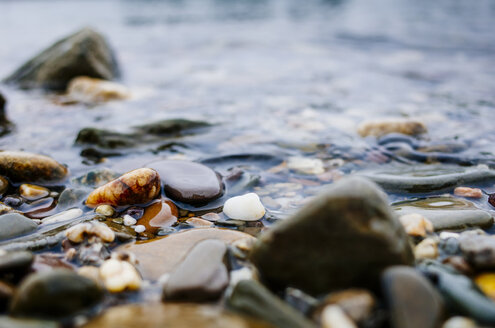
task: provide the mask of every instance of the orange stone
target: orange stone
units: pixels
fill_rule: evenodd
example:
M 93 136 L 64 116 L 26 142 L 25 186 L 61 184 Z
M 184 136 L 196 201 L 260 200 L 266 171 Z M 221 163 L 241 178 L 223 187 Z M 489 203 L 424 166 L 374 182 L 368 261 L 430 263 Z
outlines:
M 142 217 L 137 221 L 137 225 L 141 225 L 145 226 L 146 230 L 145 231 L 154 235 L 157 233 L 160 228 L 170 227 L 177 222 L 178 215 L 178 210 L 176 206 L 171 201 L 167 200 L 161 200 L 151 204 L 146 208 Z

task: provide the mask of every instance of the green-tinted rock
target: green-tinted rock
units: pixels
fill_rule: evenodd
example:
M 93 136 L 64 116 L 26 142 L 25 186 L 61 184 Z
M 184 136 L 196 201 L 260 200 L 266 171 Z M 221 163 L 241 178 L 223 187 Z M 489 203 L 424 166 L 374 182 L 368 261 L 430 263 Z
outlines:
M 363 178 L 353 177 L 343 179 L 332 185 L 295 214 L 290 217 L 275 224 L 259 238 L 251 254 L 251 260 L 258 268 L 262 277 L 271 287 L 278 288 L 293 286 L 313 294 L 323 294 L 335 289 L 355 287 L 377 288 L 381 271 L 391 265 L 409 264 L 413 262 L 412 251 L 404 230 L 387 203 L 386 195 L 373 183 Z
M 56 90 L 65 90 L 68 83 L 72 78 L 79 76 L 85 76 L 110 80 L 118 77 L 118 66 L 114 55 L 109 45 L 103 36 L 97 32 L 89 28 L 85 28 L 57 42 L 30 60 L 5 79 L 5 82 L 18 85 L 22 88 L 40 88 Z
M 78 313 L 89 308 L 99 302 L 103 295 L 103 292 L 97 284 L 93 281 L 68 270 L 60 269 L 56 269 L 51 271 L 33 274 L 23 281 L 13 298 L 11 305 L 11 313 L 15 316 L 23 317 L 46 318 L 61 318 Z
M 4 240 L 28 233 L 33 231 L 37 229 L 37 224 L 30 219 L 20 214 L 16 213 L 7 213 L 9 214 L 0 215 L 0 240 Z
M 284 328 L 302 328 L 315 327 L 315 325 L 301 314 L 273 294 L 259 283 L 252 280 L 241 280 L 234 288 L 227 302 L 227 307 L 237 312 L 263 320 L 272 324 L 277 327 Z

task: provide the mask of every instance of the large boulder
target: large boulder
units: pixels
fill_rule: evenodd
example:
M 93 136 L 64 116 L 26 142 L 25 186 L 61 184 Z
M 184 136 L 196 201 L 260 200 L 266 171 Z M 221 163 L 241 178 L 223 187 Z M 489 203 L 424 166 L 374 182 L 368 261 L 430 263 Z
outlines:
M 411 265 L 414 259 L 408 239 L 400 223 L 387 203 L 386 195 L 373 183 L 363 178 L 352 177 L 343 179 L 331 186 L 291 217 L 276 224 L 259 238 L 253 249 L 250 258 L 259 270 L 262 278 L 272 288 L 282 288 L 288 286 L 294 286 L 313 294 L 322 294 L 337 289 L 352 287 L 365 287 L 377 290 L 379 283 L 380 273 L 390 265 Z
M 83 28 L 77 32 L 60 40 L 28 61 L 5 79 L 5 82 L 19 85 L 22 88 L 41 88 L 55 90 L 65 90 L 69 81 L 76 76 L 85 76 L 107 80 L 111 80 L 115 78 L 119 75 L 117 62 L 113 52 L 105 38 L 101 34 L 90 28 Z

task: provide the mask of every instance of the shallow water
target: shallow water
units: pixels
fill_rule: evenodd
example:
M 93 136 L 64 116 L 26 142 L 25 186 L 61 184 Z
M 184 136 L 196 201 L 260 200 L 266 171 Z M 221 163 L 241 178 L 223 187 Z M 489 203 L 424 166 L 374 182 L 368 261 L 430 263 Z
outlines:
M 222 1 L 41 1 L 0 1 L 0 76 L 4 77 L 33 55 L 58 39 L 86 25 L 95 27 L 106 35 L 116 51 L 123 75 L 122 82 L 132 89 L 135 99 L 89 107 L 84 105 L 61 106 L 55 103 L 54 97 L 37 91 L 21 91 L 2 85 L 1 89 L 9 100 L 8 115 L 17 127 L 12 134 L 0 138 L 0 148 L 24 150 L 47 154 L 68 165 L 74 177 L 95 167 L 108 167 L 122 173 L 162 157 L 184 158 L 198 160 L 230 154 L 269 154 L 284 159 L 293 156 L 322 158 L 327 170 L 333 168 L 345 174 L 355 171 L 417 166 L 418 160 L 389 157 L 374 139 L 362 139 L 356 132 L 356 125 L 364 119 L 386 117 L 415 117 L 427 123 L 429 131 L 425 144 L 459 143 L 465 148 L 455 153 L 460 158 L 474 158 L 473 164 L 486 163 L 491 166 L 495 159 L 495 134 L 492 125 L 495 108 L 495 3 L 491 1 L 436 1 L 358 0 L 298 1 L 292 0 Z M 204 133 L 175 140 L 181 144 L 159 152 L 151 151 L 152 145 L 125 151 L 125 156 L 109 157 L 104 163 L 94 164 L 80 156 L 81 147 L 73 145 L 77 132 L 83 127 L 98 127 L 125 132 L 132 126 L 167 118 L 184 118 L 204 120 L 216 124 Z M 278 175 L 266 172 L 270 163 L 261 158 L 246 169 L 262 177 L 257 192 L 275 190 L 285 204 L 278 212 L 282 215 L 301 205 L 305 196 L 315 194 L 324 180 L 291 172 Z M 212 165 L 221 171 L 224 167 L 214 161 Z

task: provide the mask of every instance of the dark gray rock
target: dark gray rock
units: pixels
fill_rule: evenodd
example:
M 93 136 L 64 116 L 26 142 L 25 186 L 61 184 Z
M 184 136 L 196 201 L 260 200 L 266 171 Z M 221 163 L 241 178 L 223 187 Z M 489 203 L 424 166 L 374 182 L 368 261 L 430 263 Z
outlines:
M 224 263 L 224 259 L 227 249 L 224 242 L 212 239 L 200 242 L 195 246 L 180 265 L 172 273 L 165 286 L 163 296 L 165 300 L 194 301 L 203 301 L 216 300 L 221 296 L 229 281 L 229 277 L 227 269 Z
M 13 298 L 11 305 L 11 314 L 15 316 L 41 318 L 62 318 L 86 310 L 100 301 L 103 295 L 101 288 L 93 281 L 68 270 L 62 269 L 56 269 L 51 271 L 33 274 L 23 281 Z
M 485 235 L 468 235 L 466 236 L 462 236 L 459 238 L 460 248 L 465 259 L 469 263 L 475 268 L 480 269 L 495 269 L 495 238 L 491 236 Z
M 4 240 L 28 233 L 33 231 L 37 229 L 37 224 L 30 219 L 20 214 L 16 213 L 7 213 L 9 214 L 0 215 L 0 240 Z
M 22 88 L 41 88 L 55 90 L 64 90 L 71 79 L 78 76 L 85 76 L 109 80 L 116 78 L 119 74 L 118 67 L 114 54 L 105 38 L 99 33 L 90 28 L 85 28 L 57 42 L 31 59 L 6 78 L 5 82 L 18 85 Z
M 161 160 L 146 165 L 158 172 L 163 183 L 165 194 L 172 199 L 191 204 L 204 204 L 219 197 L 223 194 L 224 188 L 223 184 L 218 174 L 207 166 L 198 163 L 185 161 Z
M 251 260 L 258 268 L 263 279 L 274 288 L 293 286 L 313 294 L 323 294 L 335 289 L 354 287 L 377 288 L 382 270 L 392 265 L 410 265 L 414 259 L 408 239 L 401 225 L 388 205 L 385 194 L 373 183 L 363 178 L 352 177 L 343 179 L 331 186 L 292 216 L 274 224 L 270 230 L 261 235 L 251 252 Z
M 30 269 L 32 264 L 34 260 L 34 256 L 31 252 L 23 251 L 17 252 L 9 252 L 3 255 L 0 255 L 0 275 L 9 274 L 14 274 L 19 276 L 26 272 Z
M 274 325 L 275 327 L 286 328 L 304 328 L 315 327 L 315 325 L 301 314 L 280 299 L 259 283 L 251 280 L 243 280 L 236 284 L 227 302 L 227 307 L 236 312 L 263 320 Z
M 434 328 L 439 327 L 442 321 L 443 311 L 443 301 L 441 297 L 428 280 L 414 269 L 406 266 L 396 266 L 386 269 L 382 276 L 382 288 L 390 310 L 392 326 L 398 328 L 414 328 L 418 327 L 429 328 Z

